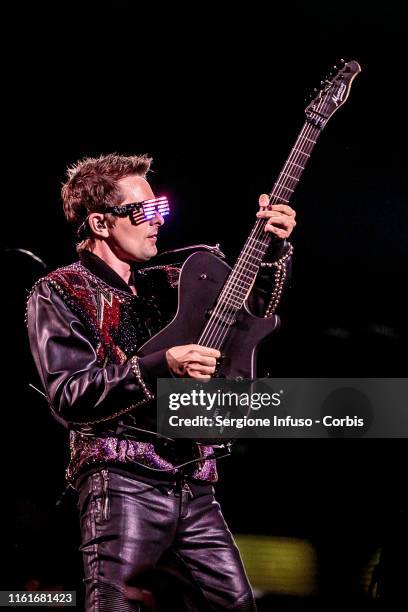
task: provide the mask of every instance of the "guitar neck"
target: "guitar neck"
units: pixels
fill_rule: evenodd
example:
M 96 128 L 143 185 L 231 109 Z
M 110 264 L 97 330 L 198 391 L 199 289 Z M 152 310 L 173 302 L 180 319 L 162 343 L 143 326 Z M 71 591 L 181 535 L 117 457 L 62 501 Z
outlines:
M 306 120 L 270 194 L 269 205 L 280 203 L 288 204 L 291 200 L 321 131 L 331 117 L 347 100 L 352 82 L 361 69 L 360 65 L 354 60 L 347 62 L 340 60 L 340 66 L 335 66 L 328 76 L 322 81 L 320 89 L 305 109 Z M 214 346 L 221 346 L 226 333 L 225 329 L 234 323 L 236 313 L 241 309 L 253 285 L 261 263 L 266 253 L 271 240 L 271 234 L 264 231 L 267 219 L 258 219 L 253 228 L 219 296 L 215 307 L 200 339 L 208 340 L 207 328 L 214 330 L 214 327 L 225 328 L 217 337 Z
M 302 175 L 308 160 L 311 154 L 321 130 L 317 127 L 306 121 L 273 187 L 270 197 L 270 203 L 273 204 L 282 202 L 289 203 L 291 198 Z
M 272 236 L 264 231 L 267 220 L 258 218 L 242 250 L 220 295 L 217 305 L 234 310 L 239 310 L 250 292 L 261 263 L 266 253 Z M 270 204 L 283 203 L 289 203 L 296 188 L 319 135 L 321 130 L 310 122 L 306 121 L 276 181 L 270 194 Z

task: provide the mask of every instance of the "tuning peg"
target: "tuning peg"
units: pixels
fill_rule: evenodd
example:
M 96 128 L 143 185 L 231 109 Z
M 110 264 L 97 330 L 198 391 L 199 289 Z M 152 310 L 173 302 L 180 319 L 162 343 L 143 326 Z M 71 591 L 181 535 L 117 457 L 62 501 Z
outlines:
M 334 66 L 334 70 L 339 70 L 344 67 L 344 66 L 346 63 L 344 59 L 340 59 L 336 61 L 336 65 Z

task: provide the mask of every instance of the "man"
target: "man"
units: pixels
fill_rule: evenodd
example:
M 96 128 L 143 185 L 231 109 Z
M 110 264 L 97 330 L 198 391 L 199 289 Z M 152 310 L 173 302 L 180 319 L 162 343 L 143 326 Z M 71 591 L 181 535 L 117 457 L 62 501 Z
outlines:
M 189 610 L 255 610 L 255 605 L 237 548 L 214 499 L 212 485 L 217 479 L 214 448 L 183 440 L 172 443 L 151 431 L 152 402 L 157 376 L 185 376 L 204 380 L 214 373 L 219 351 L 199 345 L 176 346 L 139 359 L 136 349 L 173 318 L 178 270 L 173 266 L 139 267 L 157 254 L 157 237 L 168 210 L 165 198 L 156 199 L 146 177 L 151 161 L 147 156 L 106 156 L 82 160 L 68 172 L 68 179 L 61 190 L 65 215 L 77 231 L 80 261 L 54 271 L 36 283 L 28 300 L 27 322 L 32 352 L 54 416 L 70 430 L 71 459 L 66 477 L 78 492 L 85 577 L 87 610 L 140 610 L 150 597 L 160 600 L 160 590 L 149 584 L 149 569 L 171 566 L 183 580 Z M 263 314 L 271 307 L 267 285 L 289 262 L 292 247 L 285 241 L 295 225 L 295 212 L 287 205 L 277 205 L 267 210 L 268 196 L 262 195 L 258 216 L 268 218 L 266 229 L 277 236 L 270 254 L 281 261 L 264 266 L 252 298 L 253 307 Z

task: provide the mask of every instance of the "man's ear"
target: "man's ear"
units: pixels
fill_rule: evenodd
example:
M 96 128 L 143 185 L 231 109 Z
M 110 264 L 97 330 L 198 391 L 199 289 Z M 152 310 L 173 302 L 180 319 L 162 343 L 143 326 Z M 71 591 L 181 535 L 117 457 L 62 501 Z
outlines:
M 101 238 L 105 238 L 109 236 L 108 228 L 107 227 L 104 214 L 102 213 L 91 213 L 88 218 L 88 222 L 91 230 L 93 234 Z

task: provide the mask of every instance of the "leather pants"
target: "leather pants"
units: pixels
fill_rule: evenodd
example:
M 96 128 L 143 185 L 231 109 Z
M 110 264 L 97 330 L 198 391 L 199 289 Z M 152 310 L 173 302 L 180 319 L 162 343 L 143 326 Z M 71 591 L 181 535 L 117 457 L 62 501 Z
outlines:
M 246 576 L 238 550 L 224 520 L 212 486 L 208 484 L 194 485 L 179 481 L 161 483 L 153 486 L 140 480 L 132 474 L 124 475 L 103 467 L 87 474 L 78 484 L 81 531 L 81 548 L 84 562 L 87 612 L 138 612 L 143 610 L 212 611 L 230 610 L 254 612 L 256 608 L 252 592 Z

